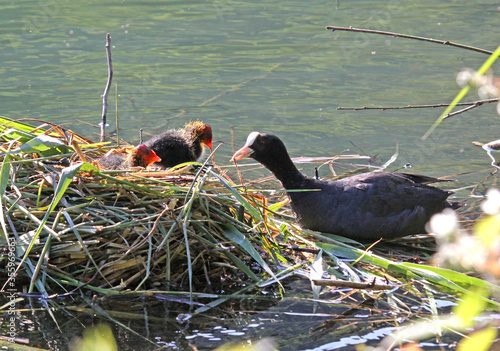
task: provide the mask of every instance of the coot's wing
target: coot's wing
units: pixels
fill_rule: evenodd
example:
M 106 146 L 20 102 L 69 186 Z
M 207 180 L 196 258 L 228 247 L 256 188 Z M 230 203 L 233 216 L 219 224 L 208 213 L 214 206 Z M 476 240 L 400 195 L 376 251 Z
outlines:
M 359 207 L 364 211 L 369 212 L 378 217 L 384 217 L 393 215 L 407 211 L 411 211 L 419 207 L 426 209 L 426 213 L 432 213 L 439 212 L 447 206 L 446 198 L 452 193 L 450 192 L 424 184 L 431 177 L 409 176 L 405 174 L 377 172 L 372 172 L 349 178 L 340 181 L 344 187 L 344 197 L 352 198 Z M 424 183 L 414 181 L 416 180 L 423 181 Z
M 404 173 L 391 173 L 405 178 L 412 181 L 416 183 L 427 184 L 429 184 L 441 182 L 453 182 L 456 180 L 450 179 L 444 179 L 427 176 L 423 175 Z
M 447 205 L 446 198 L 451 193 L 432 187 L 414 182 L 406 177 L 391 173 L 368 173 L 333 182 L 325 182 L 308 179 L 300 189 L 317 187 L 318 190 L 294 192 L 289 193 L 291 204 L 299 222 L 305 227 L 319 231 L 337 234 L 356 239 L 371 239 L 383 237 L 388 238 L 425 232 L 425 225 L 431 215 L 442 210 Z

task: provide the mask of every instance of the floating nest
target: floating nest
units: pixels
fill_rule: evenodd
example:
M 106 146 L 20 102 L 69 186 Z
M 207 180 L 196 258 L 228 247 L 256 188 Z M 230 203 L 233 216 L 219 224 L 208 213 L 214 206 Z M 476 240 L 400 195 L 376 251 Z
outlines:
M 170 172 L 149 172 L 143 169 L 120 171 L 104 171 L 92 165 L 92 161 L 103 155 L 107 149 L 59 126 L 44 121 L 39 127 L 3 119 L 0 138 L 4 152 L 1 171 L 2 183 L 2 228 L 5 233 L 0 239 L 4 252 L 12 251 L 15 244 L 18 267 L 16 285 L 23 284 L 23 289 L 48 294 L 66 292 L 83 287 L 107 294 L 128 290 L 188 290 L 202 292 L 230 291 L 251 281 L 260 280 L 261 272 L 273 273 L 265 262 L 269 259 L 269 251 L 276 247 L 271 228 L 263 225 L 263 215 L 259 198 L 235 191 L 223 173 L 210 166 L 186 166 Z M 27 282 L 19 277 L 29 278 L 29 289 Z

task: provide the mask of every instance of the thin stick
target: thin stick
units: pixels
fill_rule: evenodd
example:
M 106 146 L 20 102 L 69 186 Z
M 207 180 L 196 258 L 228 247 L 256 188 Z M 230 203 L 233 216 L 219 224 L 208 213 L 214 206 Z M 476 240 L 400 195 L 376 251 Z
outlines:
M 101 142 L 105 142 L 105 127 L 106 123 L 107 105 L 107 99 L 112 79 L 113 72 L 112 69 L 111 55 L 111 51 L 110 47 L 111 37 L 109 33 L 107 33 L 106 38 L 106 45 L 105 45 L 107 57 L 108 73 L 108 77 L 105 89 L 103 95 L 103 104 L 101 124 L 101 139 L 100 137 Z
M 234 125 L 230 125 L 231 141 L 232 153 L 233 155 L 236 151 L 235 146 L 235 127 Z
M 454 112 L 452 112 L 444 116 L 443 115 L 443 120 L 444 120 L 453 116 L 463 113 L 467 111 L 475 108 L 481 105 L 482 104 L 476 104 L 469 106 Z
M 174 212 L 172 211 L 174 210 L 167 205 L 165 207 L 155 220 L 152 228 L 149 232 L 142 240 L 135 244 L 126 251 L 122 256 L 126 256 L 131 252 L 135 250 L 144 244 L 150 237 L 152 235 L 156 232 L 160 219 L 163 217 L 166 212 L 170 211 Z
M 116 115 L 115 113 L 116 119 L 116 127 L 117 143 L 117 147 L 121 146 L 120 145 L 120 141 L 119 122 L 118 103 L 118 91 L 117 84 L 115 81 L 115 107 Z
M 241 174 L 238 167 L 237 161 L 234 161 L 234 165 L 235 165 L 238 176 L 242 187 L 244 187 L 244 182 L 242 178 Z M 246 188 L 245 191 L 246 193 Z
M 372 107 L 368 106 L 358 107 L 343 107 L 341 106 L 337 107 L 337 110 L 391 110 L 408 109 L 431 108 L 446 107 L 451 105 L 449 104 L 430 104 L 426 105 L 414 105 L 386 107 Z M 469 102 L 457 103 L 456 106 L 477 106 L 488 103 L 499 102 L 500 98 L 491 98 L 493 99 L 477 100 L 479 101 Z
M 394 289 L 395 286 L 384 285 L 371 283 L 365 283 L 345 281 L 340 280 L 324 279 L 315 279 L 311 281 L 316 285 L 321 286 L 330 286 L 350 288 L 357 289 L 364 289 L 383 290 L 387 290 Z
M 74 138 L 71 137 L 71 144 L 77 153 L 80 158 L 82 162 L 88 162 L 88 161 L 83 153 L 80 148 L 77 142 Z
M 37 119 L 29 118 L 22 118 L 11 121 L 12 122 L 23 121 L 31 121 L 38 122 L 50 125 L 54 129 L 61 135 L 66 138 L 64 139 L 69 143 L 68 139 L 65 137 L 65 133 L 71 134 L 75 138 L 81 143 L 93 144 L 94 143 L 90 140 L 77 134 L 71 130 L 62 127 L 62 124 L 57 124 L 50 122 Z M 7 124 L 11 122 L 9 122 L 8 122 L 4 124 Z
M 358 32 L 365 33 L 386 35 L 387 36 L 398 37 L 417 40 L 435 43 L 445 45 L 456 47 L 490 55 L 494 53 L 488 50 L 461 44 L 452 42 L 423 37 L 409 35 L 405 34 L 390 32 L 376 30 L 364 29 L 349 27 L 327 26 L 326 29 L 329 30 L 336 31 L 334 30 L 345 31 Z

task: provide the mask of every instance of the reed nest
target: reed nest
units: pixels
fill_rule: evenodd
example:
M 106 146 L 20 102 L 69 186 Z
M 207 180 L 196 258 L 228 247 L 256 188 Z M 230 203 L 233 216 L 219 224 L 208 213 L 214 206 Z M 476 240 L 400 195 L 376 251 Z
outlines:
M 162 172 L 150 172 L 140 169 L 125 171 L 104 171 L 92 165 L 92 161 L 103 155 L 107 149 L 61 127 L 44 121 L 36 128 L 19 121 L 3 123 L 1 140 L 4 151 L 1 170 L 2 182 L 2 227 L 5 235 L 0 239 L 4 245 L 8 239 L 15 241 L 18 260 L 24 260 L 16 274 L 30 279 L 29 291 L 38 290 L 43 293 L 66 292 L 80 286 L 107 293 L 129 290 L 157 289 L 166 291 L 191 289 L 199 292 L 228 291 L 258 277 L 268 267 L 264 262 L 269 259 L 269 249 L 276 244 L 269 228 L 263 227 L 259 199 L 234 190 L 223 174 L 209 166 L 200 166 L 195 169 L 188 165 L 174 171 Z M 10 246 L 3 245 L 4 253 Z

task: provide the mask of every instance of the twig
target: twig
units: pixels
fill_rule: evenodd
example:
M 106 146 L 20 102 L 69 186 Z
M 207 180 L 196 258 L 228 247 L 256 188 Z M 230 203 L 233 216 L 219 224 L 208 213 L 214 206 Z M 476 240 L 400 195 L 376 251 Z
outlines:
M 387 36 L 398 37 L 417 40 L 430 42 L 445 45 L 456 47 L 490 55 L 494 53 L 488 50 L 461 44 L 448 41 L 439 40 L 435 39 L 416 36 L 398 33 L 384 31 L 365 29 L 350 27 L 327 26 L 325 29 L 335 31 L 335 30 L 344 31 L 348 31 L 365 33 L 386 35 Z
M 362 289 L 385 290 L 390 290 L 395 288 L 395 286 L 384 285 L 371 283 L 365 283 L 345 281 L 340 280 L 324 279 L 313 279 L 312 281 L 315 285 L 322 286 L 331 286 L 351 288 L 358 289 Z
M 70 138 L 71 140 L 71 144 L 77 153 L 80 158 L 82 162 L 88 162 L 85 156 L 81 150 L 81 149 L 78 144 L 76 140 L 71 136 Z
M 69 145 L 69 142 L 65 134 L 71 134 L 75 138 L 81 143 L 93 144 L 94 143 L 90 140 L 77 134 L 71 130 L 67 129 L 62 126 L 64 124 L 57 124 L 50 122 L 37 119 L 29 118 L 22 118 L 18 119 L 12 121 L 14 122 L 19 121 L 31 121 L 38 122 L 50 125 L 54 129 L 58 132 L 59 135 L 64 136 L 66 141 Z M 8 124 L 9 122 L 5 123 L 3 124 Z
M 117 85 L 115 82 L 115 107 L 116 115 L 115 113 L 116 119 L 116 129 L 117 143 L 117 147 L 120 147 L 120 140 L 119 125 L 119 121 L 118 102 L 118 96 Z
M 494 98 L 492 99 L 484 100 L 480 100 L 473 103 L 458 103 L 454 105 L 457 106 L 470 105 L 466 107 L 457 111 L 449 113 L 441 118 L 444 120 L 453 116 L 463 113 L 467 111 L 475 108 L 487 103 L 500 101 L 500 99 L 498 98 Z
M 84 124 L 94 128 L 100 128 L 100 126 L 98 125 L 93 124 L 76 118 L 74 120 L 82 124 Z
M 443 117 L 442 119 L 444 120 L 451 117 L 462 113 L 475 108 L 481 105 L 482 104 L 475 104 L 473 105 L 472 105 L 454 112 L 452 112 L 444 116 Z
M 232 153 L 233 155 L 236 151 L 235 144 L 235 127 L 234 125 L 230 125 L 231 141 Z
M 103 95 L 103 104 L 101 124 L 101 136 L 100 141 L 103 142 L 105 141 L 105 127 L 106 123 L 107 105 L 107 99 L 112 79 L 113 72 L 112 70 L 111 51 L 110 47 L 111 37 L 109 33 L 107 33 L 106 38 L 106 46 L 105 44 L 106 49 L 108 69 L 108 77 L 105 89 Z
M 243 181 L 241 173 L 240 173 L 238 165 L 236 161 L 234 161 L 234 165 L 235 165 L 238 176 L 242 187 L 246 186 L 244 185 L 244 181 Z M 246 189 L 245 190 L 246 192 Z
M 451 105 L 449 104 L 429 104 L 427 105 L 411 105 L 403 106 L 381 107 L 372 107 L 368 106 L 358 107 L 343 107 L 341 106 L 337 107 L 337 110 L 391 110 L 408 109 L 431 108 L 446 107 Z M 493 99 L 477 100 L 479 101 L 469 102 L 457 103 L 456 106 L 472 106 L 476 107 L 488 103 L 499 102 L 500 98 L 491 98 Z
M 165 213 L 169 211 L 173 211 L 167 204 L 165 207 L 155 220 L 152 228 L 149 232 L 142 240 L 135 244 L 127 250 L 123 256 L 126 256 L 131 252 L 144 244 L 150 237 L 152 235 L 156 232 L 160 220 L 164 215 Z

